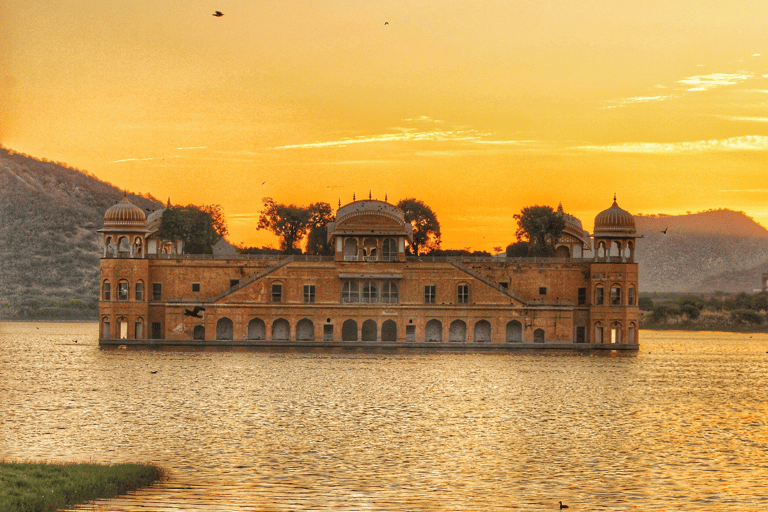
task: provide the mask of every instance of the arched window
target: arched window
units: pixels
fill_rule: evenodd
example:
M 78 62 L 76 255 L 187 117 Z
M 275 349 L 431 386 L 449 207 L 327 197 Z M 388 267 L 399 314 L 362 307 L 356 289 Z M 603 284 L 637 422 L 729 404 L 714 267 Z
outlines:
M 457 304 L 469 304 L 469 284 L 463 283 L 458 285 L 457 290 Z
M 425 340 L 428 342 L 442 342 L 442 324 L 439 320 L 433 319 L 428 321 L 425 327 Z
M 258 318 L 253 318 L 249 323 L 247 329 L 247 340 L 262 340 L 266 339 L 266 330 L 265 323 L 262 319 Z
M 135 300 L 138 301 L 143 301 L 144 299 L 144 282 L 140 280 L 135 284 Z
M 109 280 L 105 280 L 103 283 L 102 288 L 102 300 L 106 301 L 110 301 L 111 299 L 111 284 Z
M 314 324 L 310 319 L 304 318 L 297 323 L 296 328 L 296 340 L 301 341 L 314 341 Z
M 365 238 L 363 244 L 364 252 L 366 261 L 377 261 L 378 257 L 377 250 L 377 240 L 373 238 Z
M 342 341 L 358 341 L 358 330 L 356 321 L 349 319 L 342 324 Z
M 556 257 L 563 258 L 569 258 L 570 256 L 570 251 L 568 247 L 568 246 L 563 245 L 556 247 Z
M 111 321 L 110 323 L 109 317 L 106 316 L 102 318 L 102 338 L 105 339 L 110 339 L 111 337 Z
M 135 253 L 139 255 L 143 255 L 143 242 L 141 238 L 142 237 L 135 237 L 134 241 Z
M 139 317 L 135 322 L 134 339 L 135 339 L 139 340 L 144 338 L 144 321 L 142 317 Z
M 598 343 L 599 344 L 603 343 L 603 327 L 601 323 L 602 322 L 596 322 L 595 327 L 595 336 L 594 343 Z
M 129 284 L 127 280 L 121 279 L 118 283 L 118 301 L 125 301 L 129 300 Z
M 622 327 L 619 322 L 613 322 L 611 325 L 611 336 L 610 343 L 622 343 L 621 339 Z
M 233 321 L 226 317 L 222 317 L 217 321 L 216 332 L 216 340 L 233 340 Z
M 595 289 L 595 305 L 603 305 L 604 303 L 604 289 L 602 285 L 598 285 Z
M 620 306 L 622 301 L 621 292 L 621 286 L 617 284 L 611 285 L 611 298 L 610 298 L 612 306 Z
M 123 236 L 119 238 L 118 243 L 118 253 L 131 253 L 132 245 L 128 237 Z
M 289 340 L 290 336 L 290 324 L 286 319 L 280 318 L 273 322 L 272 329 L 272 340 L 279 341 L 284 341 Z
M 397 248 L 397 244 L 396 239 L 388 238 L 383 241 L 382 256 L 383 261 L 396 261 L 398 253 Z
M 119 317 L 118 320 L 118 331 L 120 339 L 128 339 L 128 320 L 124 317 Z
M 359 290 L 358 285 L 356 281 L 345 281 L 342 286 L 341 299 L 341 303 L 354 303 L 359 302 Z
M 534 343 L 544 343 L 545 341 L 545 334 L 544 330 L 539 328 L 534 331 Z
M 454 320 L 449 327 L 449 342 L 467 342 L 467 330 L 466 323 L 461 320 Z
M 636 325 L 633 321 L 629 324 L 628 333 L 628 338 L 627 342 L 631 344 L 637 343 L 637 339 L 636 332 L 637 334 Z
M 634 286 L 629 285 L 627 292 L 627 302 L 629 306 L 635 306 L 636 304 L 636 295 Z
M 508 322 L 506 326 L 506 343 L 515 342 L 522 342 L 522 335 L 523 331 L 521 321 L 513 320 Z
M 473 335 L 474 342 L 491 342 L 491 324 L 486 320 L 480 320 L 475 324 L 474 331 L 474 337 Z
M 364 341 L 377 341 L 377 324 L 373 319 L 369 319 L 364 321 L 362 325 L 361 340 Z
M 358 257 L 358 246 L 356 238 L 347 238 L 344 243 L 344 261 L 357 261 Z
M 386 342 L 393 342 L 397 341 L 397 325 L 395 321 L 390 319 L 382 322 L 381 333 L 381 341 Z
M 362 292 L 361 302 L 366 303 L 373 303 L 378 302 L 378 291 L 375 282 L 371 281 L 365 281 L 363 285 Z
M 398 303 L 399 299 L 399 295 L 398 288 L 396 283 L 392 281 L 386 281 L 382 286 L 381 298 L 382 302 L 387 303 Z
M 193 332 L 193 339 L 196 340 L 201 341 L 205 340 L 205 327 L 202 325 L 198 325 L 194 327 Z

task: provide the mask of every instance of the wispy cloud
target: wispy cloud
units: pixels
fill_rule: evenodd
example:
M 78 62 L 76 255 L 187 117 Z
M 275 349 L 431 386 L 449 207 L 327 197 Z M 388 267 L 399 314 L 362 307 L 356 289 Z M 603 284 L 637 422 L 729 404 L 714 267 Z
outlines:
M 445 121 L 430 118 L 430 117 L 422 115 L 414 118 L 403 119 L 402 121 L 408 122 L 437 123 L 442 123 Z
M 163 160 L 167 158 L 181 158 L 178 156 L 169 156 L 167 157 L 161 157 L 139 158 L 130 158 L 117 160 L 108 162 L 109 163 L 116 163 L 136 161 Z
M 768 123 L 768 117 L 761 117 L 739 116 L 734 116 L 718 115 L 716 117 L 732 121 L 754 122 L 763 123 Z
M 601 152 L 634 153 L 661 154 L 667 154 L 701 152 L 730 151 L 768 151 L 768 136 L 743 136 L 732 138 L 670 143 L 636 142 L 595 146 L 577 146 L 568 149 Z
M 341 140 L 288 145 L 275 147 L 270 149 L 318 148 L 331 147 L 342 147 L 354 144 L 358 144 L 405 141 L 407 142 L 426 141 L 434 142 L 445 141 L 461 141 L 476 140 L 489 135 L 488 133 L 481 133 L 475 130 L 439 130 L 437 131 L 392 133 L 341 139 Z
M 688 77 L 677 82 L 691 86 L 687 90 L 692 92 L 697 91 L 704 91 L 723 86 L 733 85 L 740 82 L 753 78 L 755 74 L 749 73 L 736 74 L 720 73 L 715 73 L 707 75 L 699 75 Z
M 719 192 L 724 193 L 768 193 L 768 189 L 764 188 L 760 188 L 756 189 L 723 189 L 719 190 Z
M 209 147 L 205 146 L 200 146 L 198 147 L 179 147 L 175 149 L 180 150 L 191 150 L 202 149 L 206 149 Z
M 520 145 L 541 144 L 543 141 L 533 140 L 490 140 L 478 139 L 473 142 L 480 144 L 501 145 Z
M 602 107 L 607 109 L 618 108 L 640 103 L 647 103 L 652 102 L 663 101 L 669 98 L 669 96 L 663 95 L 657 95 L 655 96 L 643 96 L 619 99 L 608 101 L 609 105 Z

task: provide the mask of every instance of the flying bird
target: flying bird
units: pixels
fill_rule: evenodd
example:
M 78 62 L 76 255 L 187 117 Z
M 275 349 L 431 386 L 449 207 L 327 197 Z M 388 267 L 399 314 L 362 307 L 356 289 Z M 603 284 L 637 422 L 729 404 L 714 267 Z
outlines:
M 664 227 L 666 228 L 662 231 L 661 232 L 661 233 L 666 234 L 668 229 L 668 227 Z
M 218 17 L 224 16 L 222 15 L 224 14 L 220 11 L 215 11 L 215 14 L 214 12 L 213 16 Z
M 390 23 L 386 22 L 385 21 L 385 25 L 388 25 Z
M 199 314 L 200 312 L 201 311 L 205 311 L 205 307 L 196 306 L 191 310 L 185 309 L 185 315 L 197 318 L 204 318 Z
M 567 505 L 563 505 L 561 501 L 559 503 L 560 507 L 559 507 L 562 511 L 562 509 L 566 509 L 570 507 Z

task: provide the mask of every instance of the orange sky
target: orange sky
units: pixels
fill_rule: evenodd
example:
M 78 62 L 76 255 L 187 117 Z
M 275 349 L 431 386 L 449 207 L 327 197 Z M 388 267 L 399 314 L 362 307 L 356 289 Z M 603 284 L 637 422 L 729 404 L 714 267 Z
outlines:
M 768 2 L 616 1 L 447 1 L 391 0 L 387 2 L 276 0 L 211 0 L 192 2 L 150 2 L 143 0 L 4 0 L 0 5 L 0 144 L 36 157 L 66 162 L 121 187 L 181 203 L 222 204 L 234 242 L 255 245 L 275 243 L 273 236 L 254 230 L 262 196 L 297 205 L 323 200 L 335 206 L 367 195 L 396 202 L 408 196 L 422 199 L 435 210 L 442 225 L 444 248 L 490 249 L 513 242 L 515 227 L 511 216 L 530 204 L 562 205 L 591 231 L 595 214 L 610 206 L 614 191 L 621 207 L 633 213 L 678 213 L 724 207 L 741 210 L 768 226 Z

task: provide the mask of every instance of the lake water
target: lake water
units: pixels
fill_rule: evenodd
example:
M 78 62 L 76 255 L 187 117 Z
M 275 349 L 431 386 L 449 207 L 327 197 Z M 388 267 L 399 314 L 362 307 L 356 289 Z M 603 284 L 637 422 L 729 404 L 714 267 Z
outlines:
M 751 511 L 768 506 L 768 335 L 642 331 L 639 352 L 469 352 L 225 349 L 99 349 L 96 323 L 0 323 L 0 458 L 16 460 L 123 462 L 152 462 L 169 469 L 170 479 L 125 497 L 98 502 L 77 510 L 136 511 L 340 510 L 345 511 L 555 510 L 561 500 L 573 510 L 696 510 Z

